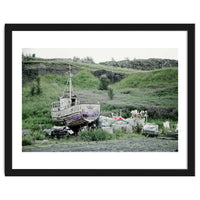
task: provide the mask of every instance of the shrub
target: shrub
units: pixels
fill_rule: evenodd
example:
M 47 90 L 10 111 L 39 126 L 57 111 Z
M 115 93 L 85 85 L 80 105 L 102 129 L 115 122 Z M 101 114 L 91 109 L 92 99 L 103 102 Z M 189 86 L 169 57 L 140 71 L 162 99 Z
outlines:
M 22 138 L 22 146 L 31 145 L 32 143 L 32 137 L 29 135 L 23 135 Z
M 34 97 L 35 91 L 35 84 L 33 83 L 31 87 L 30 93 L 32 97 L 33 95 Z
M 36 94 L 37 95 L 41 94 L 42 90 L 41 91 L 40 78 L 38 75 L 36 78 L 36 82 L 37 82 L 35 86 L 35 83 L 32 84 L 30 92 L 31 96 L 34 96 Z
M 37 76 L 36 80 L 37 82 L 36 89 L 36 93 L 38 96 L 41 92 L 40 78 L 39 76 L 38 76 Z
M 137 123 L 136 132 L 136 133 L 140 134 L 142 130 L 142 126 L 138 124 Z
M 110 100 L 112 100 L 114 96 L 114 93 L 112 88 L 108 88 L 108 95 Z
M 95 141 L 101 141 L 108 140 L 112 139 L 112 135 L 101 129 L 96 129 L 94 132 L 95 137 Z
M 124 118 L 129 118 L 133 115 L 131 115 L 131 111 L 130 111 L 127 109 L 122 109 L 121 112 L 121 116 Z M 132 110 L 133 110 L 133 109 L 132 108 Z
M 105 131 L 101 129 L 95 129 L 93 130 L 86 130 L 82 131 L 79 133 L 79 137 L 84 141 L 101 141 L 108 140 L 112 138 L 112 135 L 111 135 Z
M 177 121 L 178 119 L 178 110 L 176 109 L 169 108 L 157 109 L 151 108 L 150 110 L 150 108 L 146 111 L 148 111 L 148 117 L 154 119 L 170 119 L 174 121 Z
M 79 134 L 78 134 L 80 138 L 84 141 L 92 141 L 93 136 L 93 132 L 91 131 L 86 130 L 79 132 Z
M 44 140 L 45 138 L 44 134 L 40 132 L 35 132 L 33 138 L 35 140 Z
M 100 78 L 99 89 L 102 90 L 107 90 L 108 88 L 109 82 L 110 82 L 106 75 L 104 73 L 103 76 L 102 74 Z
M 114 135 L 116 139 L 120 138 L 120 137 L 124 136 L 125 133 L 122 131 L 120 131 L 114 130 Z

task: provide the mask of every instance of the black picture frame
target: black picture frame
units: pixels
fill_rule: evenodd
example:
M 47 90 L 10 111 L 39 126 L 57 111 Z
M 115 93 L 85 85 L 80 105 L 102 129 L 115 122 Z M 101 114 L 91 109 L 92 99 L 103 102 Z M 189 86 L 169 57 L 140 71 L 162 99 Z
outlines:
M 5 175 L 8 176 L 194 176 L 195 174 L 195 24 L 5 24 Z M 188 56 L 187 65 L 187 114 L 188 112 L 187 120 L 188 124 L 187 137 L 187 169 L 13 169 L 12 158 L 12 118 L 12 31 L 187 31 L 187 58 Z

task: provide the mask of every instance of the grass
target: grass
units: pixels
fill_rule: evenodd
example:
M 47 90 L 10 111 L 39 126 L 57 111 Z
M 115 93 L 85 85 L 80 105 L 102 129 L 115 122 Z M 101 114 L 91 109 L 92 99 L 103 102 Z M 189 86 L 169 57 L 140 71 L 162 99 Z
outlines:
M 178 69 L 176 68 L 165 68 L 167 69 L 153 70 L 155 71 L 146 72 L 140 73 L 142 72 L 133 73 L 124 79 L 123 79 L 119 82 L 115 83 L 112 87 L 115 89 L 137 88 L 152 88 L 165 87 L 177 85 L 178 81 Z
M 163 119 L 165 120 L 157 119 L 150 119 L 149 118 L 148 123 L 153 123 L 157 124 L 159 129 L 162 129 L 163 123 L 164 122 L 169 121 L 170 125 L 170 130 L 173 130 L 173 126 L 176 124 L 178 124 L 178 121 L 176 121 L 169 119 Z
M 101 129 L 95 129 L 93 130 L 86 130 L 79 132 L 79 137 L 82 139 L 80 140 L 87 141 L 103 141 L 112 139 L 112 135 Z
M 51 146 L 57 144 L 65 145 L 66 144 L 77 144 L 77 143 L 82 145 L 86 142 L 91 142 L 106 141 L 123 140 L 127 140 L 127 141 L 132 138 L 146 138 L 143 134 L 135 132 L 131 133 L 127 133 L 120 131 L 118 131 L 114 130 L 113 134 L 110 134 L 106 132 L 101 129 L 95 129 L 93 130 L 85 130 L 81 132 L 80 131 L 78 136 L 76 136 L 64 137 L 58 140 L 52 139 L 48 137 L 46 138 L 48 141 L 48 145 Z M 45 139 L 43 133 L 41 132 L 36 132 L 33 134 L 22 135 L 22 146 L 25 146 L 29 145 L 31 149 L 31 147 L 37 146 L 37 144 L 35 144 L 35 140 L 41 140 Z M 170 127 L 169 131 L 173 131 L 173 125 L 176 122 L 170 121 Z M 158 120 L 155 121 L 155 120 L 151 122 L 153 122 L 160 125 L 165 121 Z M 163 136 L 162 129 L 159 129 L 159 133 L 158 137 Z
M 22 146 L 33 145 L 35 144 L 35 140 L 44 140 L 45 138 L 49 140 L 49 144 L 61 144 L 72 143 L 81 142 L 100 141 L 115 140 L 126 139 L 134 137 L 144 137 L 143 135 L 139 134 L 132 133 L 126 134 L 125 132 L 119 131 L 114 131 L 114 133 L 112 134 L 110 134 L 105 131 L 101 129 L 91 129 L 87 130 L 84 130 L 80 132 L 79 132 L 78 136 L 76 136 L 64 137 L 58 140 L 55 140 L 48 137 L 46 138 L 43 132 L 39 131 L 35 131 L 35 132 L 31 134 L 27 134 L 22 136 Z
M 77 96 L 78 96 L 82 103 L 87 102 L 92 103 L 96 103 L 99 101 L 101 105 L 101 114 L 106 115 L 110 117 L 112 112 L 117 115 L 119 115 L 121 110 L 123 117 L 130 117 L 130 111 L 134 109 L 138 109 L 139 110 L 143 109 L 147 110 L 148 109 L 155 110 L 154 115 L 156 112 L 156 110 L 169 110 L 171 111 L 178 108 L 178 95 L 170 91 L 174 91 L 174 87 L 170 87 L 165 90 L 170 92 L 162 93 L 166 95 L 156 96 L 156 93 L 159 93 L 160 89 L 150 89 L 140 88 L 125 90 L 114 90 L 115 95 L 113 100 L 110 100 L 107 94 L 107 91 L 100 91 L 96 89 L 88 90 L 80 90 L 76 92 Z M 41 122 L 43 128 L 49 128 L 53 126 L 53 123 L 51 119 L 51 115 L 50 111 L 52 102 L 57 100 L 58 96 L 62 94 L 62 89 L 64 85 L 63 84 L 61 88 L 56 86 L 54 91 L 51 87 L 44 90 L 42 95 L 33 97 L 27 96 L 23 98 L 23 108 L 22 113 L 23 125 L 23 129 L 39 130 L 39 125 Z M 24 88 L 24 96 L 28 92 L 26 88 Z M 48 83 L 42 83 L 43 87 Z M 128 94 L 123 94 L 128 92 Z
M 41 131 L 37 131 L 39 132 L 35 132 L 33 136 L 33 140 L 44 140 L 45 138 L 45 136 L 43 132 Z
M 111 117 L 112 111 L 115 115 L 119 115 L 121 110 L 123 117 L 130 117 L 130 111 L 135 109 L 140 110 L 148 110 L 150 117 L 157 118 L 163 117 L 164 118 L 171 118 L 174 116 L 178 116 L 178 97 L 177 86 L 173 86 L 165 88 L 142 88 L 114 90 L 115 95 L 112 101 L 107 95 L 107 91 L 92 90 L 88 91 L 88 90 L 77 91 L 77 95 L 81 98 L 81 102 L 90 102 L 90 103 L 99 101 L 101 105 L 101 114 Z M 157 95 L 157 93 L 162 93 L 162 95 Z M 177 111 L 176 113 L 173 113 L 174 110 Z
M 33 144 L 32 143 L 32 137 L 29 135 L 23 135 L 22 138 L 22 146 L 25 146 Z
M 45 138 L 45 136 L 43 132 L 41 131 L 37 131 L 31 134 L 28 134 L 22 135 L 22 146 L 25 146 L 34 144 L 34 141 L 37 140 L 44 140 Z
M 84 70 L 85 71 L 81 71 L 77 74 L 72 77 L 72 81 L 74 89 L 97 89 L 99 85 L 99 81 L 98 78 L 97 78 L 92 74 L 88 71 Z

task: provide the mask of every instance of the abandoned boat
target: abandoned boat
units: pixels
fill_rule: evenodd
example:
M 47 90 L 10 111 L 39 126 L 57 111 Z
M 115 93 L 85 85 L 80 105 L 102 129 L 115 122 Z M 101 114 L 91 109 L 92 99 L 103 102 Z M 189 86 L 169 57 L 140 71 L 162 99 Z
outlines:
M 72 75 L 71 70 L 71 66 L 69 66 L 69 74 L 68 72 L 69 77 L 65 88 L 63 94 L 59 99 L 59 101 L 55 102 L 52 103 L 51 114 L 53 121 L 61 125 L 65 125 L 71 128 L 72 127 L 81 127 L 92 123 L 96 121 L 98 118 L 100 114 L 100 105 L 99 103 L 95 104 L 85 103 L 80 103 L 80 102 L 77 96 L 73 94 L 72 83 L 72 79 L 71 81 Z

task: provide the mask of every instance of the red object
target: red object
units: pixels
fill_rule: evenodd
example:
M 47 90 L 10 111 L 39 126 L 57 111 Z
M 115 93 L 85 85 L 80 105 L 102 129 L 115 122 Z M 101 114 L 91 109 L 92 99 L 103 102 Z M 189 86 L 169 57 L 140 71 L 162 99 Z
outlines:
M 114 117 L 114 119 L 119 120 L 125 120 L 120 116 L 118 117 Z

